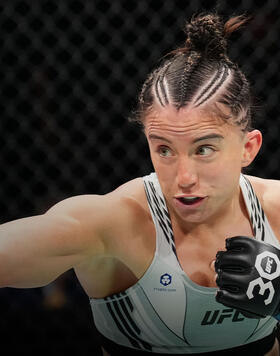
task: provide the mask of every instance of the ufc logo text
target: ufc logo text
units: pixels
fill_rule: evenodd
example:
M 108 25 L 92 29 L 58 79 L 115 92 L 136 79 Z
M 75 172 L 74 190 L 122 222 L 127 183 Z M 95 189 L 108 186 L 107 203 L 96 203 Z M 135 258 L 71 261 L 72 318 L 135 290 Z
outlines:
M 206 311 L 206 312 L 203 319 L 201 323 L 201 325 L 206 325 L 221 324 L 226 319 L 231 319 L 232 322 L 239 322 L 244 320 L 245 319 L 243 315 L 237 310 L 231 309 L 224 309 L 222 310 Z

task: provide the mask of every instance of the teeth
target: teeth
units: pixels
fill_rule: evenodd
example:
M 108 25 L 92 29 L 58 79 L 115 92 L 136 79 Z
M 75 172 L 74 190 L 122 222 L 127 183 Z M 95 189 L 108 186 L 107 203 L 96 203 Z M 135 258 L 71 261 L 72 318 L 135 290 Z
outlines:
M 199 197 L 182 197 L 181 199 L 185 200 L 186 201 L 193 201 L 199 199 Z

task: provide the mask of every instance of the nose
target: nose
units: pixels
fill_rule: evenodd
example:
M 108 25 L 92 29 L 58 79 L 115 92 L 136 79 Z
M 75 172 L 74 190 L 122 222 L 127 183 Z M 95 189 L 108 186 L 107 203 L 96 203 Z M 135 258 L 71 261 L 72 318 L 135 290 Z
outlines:
M 177 183 L 180 188 L 184 189 L 188 189 L 196 185 L 198 180 L 198 176 L 195 167 L 194 162 L 190 161 L 192 160 L 186 157 L 183 157 L 178 160 L 177 173 Z

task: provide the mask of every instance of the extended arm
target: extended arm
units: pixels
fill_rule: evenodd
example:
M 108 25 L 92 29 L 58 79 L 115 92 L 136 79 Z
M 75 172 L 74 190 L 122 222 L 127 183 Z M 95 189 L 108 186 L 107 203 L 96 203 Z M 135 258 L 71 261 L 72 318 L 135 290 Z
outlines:
M 103 253 L 103 243 L 99 233 L 99 229 L 102 222 L 101 216 L 104 210 L 105 198 L 94 196 L 82 196 L 68 199 L 58 204 L 49 210 L 46 214 L 17 220 L 0 225 L 0 286 L 20 287 L 25 288 L 42 286 L 50 282 L 69 269 L 77 265 L 88 257 Z

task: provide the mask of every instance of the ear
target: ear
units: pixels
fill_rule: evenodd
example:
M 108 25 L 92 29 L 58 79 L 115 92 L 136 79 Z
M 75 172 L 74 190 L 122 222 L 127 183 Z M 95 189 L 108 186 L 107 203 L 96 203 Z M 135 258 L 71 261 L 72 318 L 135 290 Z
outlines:
M 262 135 L 260 131 L 258 130 L 252 130 L 254 131 L 247 132 L 245 136 L 244 143 L 242 158 L 242 167 L 246 167 L 251 164 L 251 163 L 254 159 L 258 153 L 261 147 L 262 143 Z

